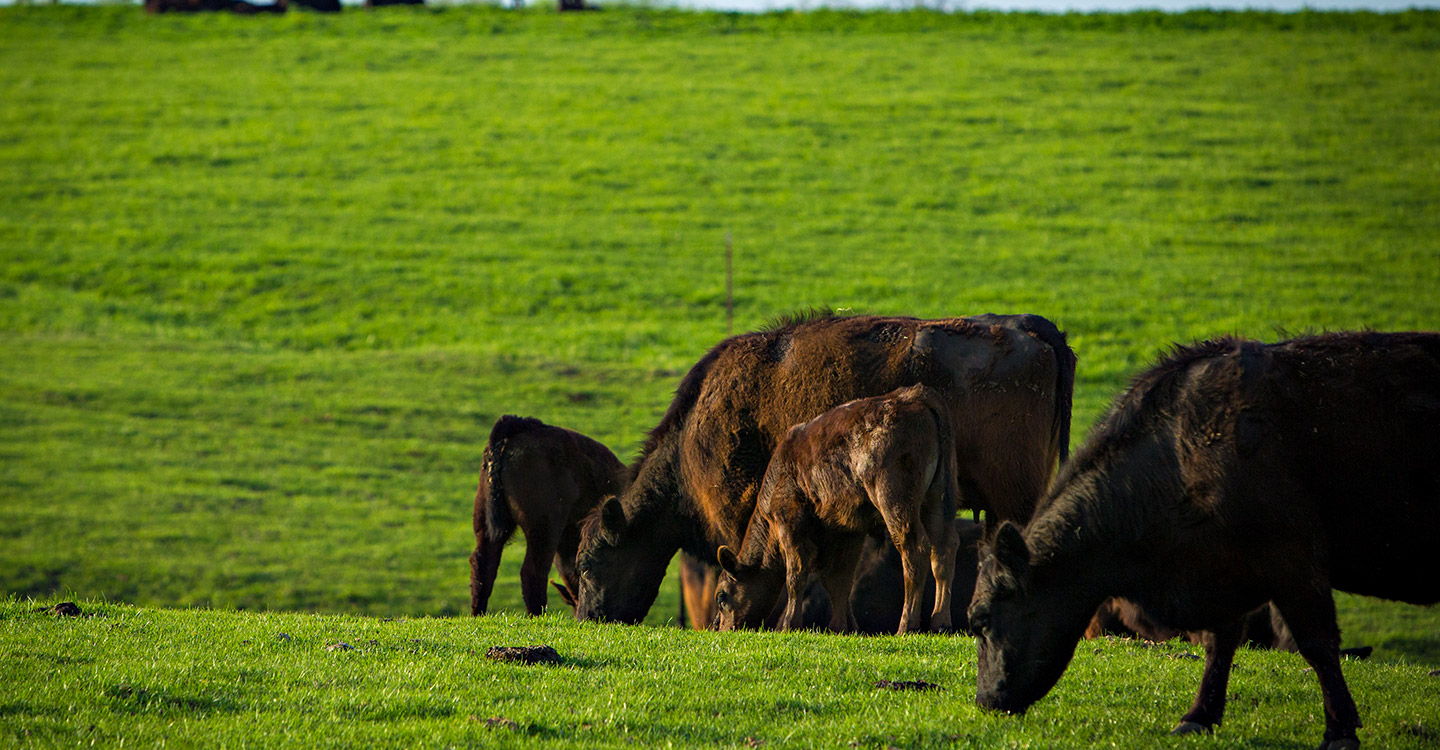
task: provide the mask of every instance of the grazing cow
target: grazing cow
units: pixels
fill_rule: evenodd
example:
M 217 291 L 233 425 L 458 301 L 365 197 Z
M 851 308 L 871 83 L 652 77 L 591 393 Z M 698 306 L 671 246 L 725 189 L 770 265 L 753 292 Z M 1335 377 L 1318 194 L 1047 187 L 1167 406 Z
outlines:
M 1000 518 L 1025 521 L 1067 447 L 1075 358 L 1057 327 L 1039 316 L 984 316 L 934 321 L 911 318 L 815 314 L 721 341 L 684 376 L 669 410 L 648 437 L 632 473 L 633 483 L 619 498 L 603 503 L 587 522 L 579 560 L 582 572 L 576 616 L 632 623 L 642 620 L 654 600 L 669 561 L 679 549 L 701 560 L 714 560 L 720 545 L 740 548 L 772 450 L 789 428 L 850 400 L 879 395 L 919 382 L 938 390 L 952 415 L 961 503 Z
M 1176 732 L 1210 731 L 1223 717 L 1229 672 L 1247 613 L 1272 601 L 1319 680 L 1324 701 L 1326 750 L 1356 747 L 1359 716 L 1340 669 L 1332 588 L 1415 603 L 1440 601 L 1433 532 L 1440 527 L 1440 333 L 1330 333 L 1271 345 L 1226 339 L 1180 349 L 1135 380 L 1060 474 L 1026 528 L 1002 523 L 984 557 L 969 620 L 979 634 L 978 705 L 1020 713 L 1047 693 L 1063 673 L 1098 604 L 1111 595 L 1134 601 L 1161 627 L 1205 631 L 1206 661 L 1198 695 Z
M 560 589 L 566 599 L 578 584 L 574 566 L 583 518 L 605 497 L 622 491 L 626 480 L 625 468 L 609 449 L 584 435 L 527 418 L 506 415 L 496 421 L 483 455 L 473 515 L 476 548 L 470 559 L 472 615 L 485 614 L 503 549 L 518 525 L 524 532 L 527 548 L 521 571 L 522 594 L 528 614 L 539 615 L 546 604 L 546 581 L 553 560 L 567 588 Z
M 761 492 L 738 556 L 729 546 L 720 546 L 717 555 L 722 572 L 715 597 L 720 630 L 761 626 L 785 590 L 787 603 L 777 625 L 783 631 L 801 627 L 806 586 L 817 572 L 832 604 L 831 630 L 839 632 L 855 629 L 848 603 L 866 536 L 886 532 L 901 554 L 905 597 L 898 633 L 913 632 L 920 625 L 920 603 L 928 566 L 935 576 L 936 594 L 930 629 L 943 630 L 950 626 L 950 592 L 957 541 L 952 523 L 955 513 L 955 453 L 947 408 L 937 392 L 918 384 L 881 396 L 851 401 L 790 429 L 776 448 L 764 477 Z

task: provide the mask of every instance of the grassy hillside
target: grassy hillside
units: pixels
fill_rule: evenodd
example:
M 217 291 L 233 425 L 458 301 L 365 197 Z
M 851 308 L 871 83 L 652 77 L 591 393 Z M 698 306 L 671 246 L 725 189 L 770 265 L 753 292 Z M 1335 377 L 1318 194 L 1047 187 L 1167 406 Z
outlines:
M 101 746 L 472 747 L 653 747 L 939 747 L 1302 748 L 1316 745 L 1324 728 L 1317 681 L 1295 654 L 1241 651 L 1232 681 L 1226 722 L 1211 738 L 1171 739 L 1164 736 L 1190 704 L 1202 669 L 1194 647 L 1171 644 L 1147 647 L 1123 639 L 1085 643 L 1055 691 L 1021 718 L 983 713 L 974 706 L 974 639 L 938 636 L 861 638 L 813 634 L 708 633 L 576 623 L 552 614 L 536 620 L 519 617 L 385 619 L 294 614 L 140 609 L 80 602 L 89 617 L 54 618 L 12 598 L 0 607 L 0 742 L 20 748 L 94 743 Z M 1370 748 L 1433 748 L 1440 716 L 1427 668 L 1346 661 L 1344 670 L 1366 722 L 1359 736 Z M 552 645 L 565 661 L 561 666 L 525 666 L 488 661 L 483 655 L 491 646 Z M 895 691 L 876 686 L 880 680 L 931 682 L 935 691 Z
M 469 512 L 483 439 L 500 413 L 528 414 L 583 431 L 630 456 L 691 363 L 724 334 L 724 238 L 734 238 L 737 330 L 805 306 L 925 316 L 1024 311 L 1045 314 L 1069 332 L 1080 358 L 1075 440 L 1129 376 L 1170 343 L 1229 333 L 1273 339 L 1279 330 L 1440 328 L 1440 14 L 945 15 L 928 13 L 698 14 L 633 9 L 574 15 L 459 7 L 276 17 L 147 17 L 134 7 L 0 7 L 0 576 L 4 591 L 22 596 L 72 592 L 126 603 L 409 616 L 465 611 Z M 1382 644 L 1382 657 L 1438 662 L 1435 611 L 1345 601 L 1347 637 Z M 497 602 L 518 608 L 518 550 L 509 556 Z M 663 623 L 676 609 L 669 584 L 651 619 Z

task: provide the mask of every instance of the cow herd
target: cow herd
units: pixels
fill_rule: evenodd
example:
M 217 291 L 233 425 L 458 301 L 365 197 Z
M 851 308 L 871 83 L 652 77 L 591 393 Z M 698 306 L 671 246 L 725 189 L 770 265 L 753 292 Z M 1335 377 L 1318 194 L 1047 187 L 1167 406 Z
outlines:
M 684 376 L 666 413 L 628 469 L 593 439 L 530 419 L 501 417 L 485 449 L 474 511 L 472 613 L 485 613 L 503 544 L 518 524 L 528 541 L 520 579 L 527 612 L 540 613 L 552 559 L 563 582 L 554 584 L 579 618 L 636 624 L 647 615 L 676 551 L 692 560 L 683 578 L 690 617 L 698 626 L 793 628 L 819 625 L 848 632 L 970 631 L 978 639 L 978 705 L 1017 714 L 1044 696 L 1062 676 L 1080 638 L 1119 620 L 1144 633 L 1194 633 L 1207 653 L 1198 696 L 1174 732 L 1208 732 L 1222 720 L 1231 664 L 1250 622 L 1273 625 L 1315 671 L 1324 697 L 1326 749 L 1356 748 L 1359 716 L 1341 672 L 1332 589 L 1423 604 L 1440 601 L 1435 549 L 1425 542 L 1440 525 L 1440 333 L 1330 333 L 1271 344 L 1227 338 L 1174 349 L 1119 397 L 1072 459 L 1067 455 L 1076 360 L 1061 331 L 1043 317 L 990 315 L 941 320 L 814 313 L 719 342 Z M 985 514 L 985 524 L 954 518 L 958 507 Z

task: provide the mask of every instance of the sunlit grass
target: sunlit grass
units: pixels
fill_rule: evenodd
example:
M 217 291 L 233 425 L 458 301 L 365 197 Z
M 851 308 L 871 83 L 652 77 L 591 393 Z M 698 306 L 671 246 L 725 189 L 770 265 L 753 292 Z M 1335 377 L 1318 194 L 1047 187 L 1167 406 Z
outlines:
M 0 8 L 0 502 L 0 583 L 17 595 L 64 593 L 142 604 L 420 616 L 465 612 L 470 505 L 483 441 L 497 415 L 518 412 L 584 431 L 628 457 L 660 416 L 680 375 L 725 333 L 724 242 L 733 238 L 737 330 L 806 306 L 938 317 L 991 311 L 1043 313 L 1068 331 L 1079 358 L 1075 441 L 1125 381 L 1170 343 L 1230 333 L 1274 339 L 1280 330 L 1440 328 L 1440 65 L 1440 13 L 1067 16 L 830 12 L 744 16 L 629 9 L 571 16 L 476 7 L 274 17 L 146 16 L 134 7 Z M 1435 660 L 1434 611 L 1367 603 L 1345 622 L 1347 641 L 1379 645 L 1381 657 Z M 518 608 L 518 549 L 509 554 L 496 604 Z M 675 617 L 674 585 L 666 583 L 651 622 Z

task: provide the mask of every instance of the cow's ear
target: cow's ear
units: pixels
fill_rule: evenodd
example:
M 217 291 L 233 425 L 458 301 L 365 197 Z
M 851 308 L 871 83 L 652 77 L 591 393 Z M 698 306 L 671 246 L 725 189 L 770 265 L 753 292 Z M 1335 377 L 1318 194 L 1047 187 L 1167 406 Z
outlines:
M 729 546 L 721 546 L 717 551 L 717 562 L 723 571 L 735 577 L 740 566 L 735 552 Z
M 1028 570 L 1030 563 L 1030 551 L 1018 527 L 1008 521 L 1004 521 L 997 531 L 993 545 L 993 552 L 997 565 L 1022 581 Z
M 623 507 L 617 496 L 611 496 L 603 502 L 601 509 L 601 529 L 608 540 L 612 543 L 616 542 L 626 527 L 626 520 Z
M 551 584 L 558 592 L 565 603 L 573 608 L 576 606 L 574 595 L 566 585 L 557 581 L 551 580 Z

